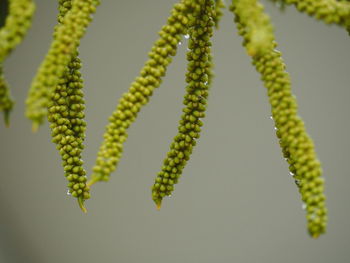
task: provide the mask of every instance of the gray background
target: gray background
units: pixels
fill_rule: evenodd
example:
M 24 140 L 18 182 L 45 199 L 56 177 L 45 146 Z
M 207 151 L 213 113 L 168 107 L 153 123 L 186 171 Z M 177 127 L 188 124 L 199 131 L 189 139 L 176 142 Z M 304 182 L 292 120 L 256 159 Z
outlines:
M 87 202 L 88 214 L 82 214 L 74 199 L 66 195 L 66 182 L 63 176 L 59 154 L 50 140 L 48 125 L 44 125 L 37 134 L 31 134 L 31 124 L 24 116 L 24 101 L 32 79 L 50 44 L 53 27 L 56 22 L 56 1 L 38 0 L 34 23 L 27 37 L 6 62 L 5 71 L 17 103 L 11 119 L 11 127 L 7 129 L 0 125 L 1 140 L 0 153 L 1 176 L 0 193 L 0 261 L 6 263 L 20 262 L 33 263 L 109 262 L 195 263 L 259 262 L 308 263 L 350 262 L 350 192 L 349 161 L 350 137 L 349 102 L 350 96 L 350 38 L 344 30 L 335 26 L 327 26 L 298 12 L 291 6 L 283 15 L 273 4 L 265 3 L 275 25 L 276 37 L 292 78 L 293 90 L 298 99 L 300 112 L 313 139 L 324 170 L 329 218 L 328 233 L 317 240 L 311 239 L 305 230 L 306 221 L 299 194 L 282 157 L 274 132 L 266 91 L 243 49 L 230 12 L 225 11 L 220 30 L 216 32 L 213 41 L 216 78 L 211 91 L 208 111 L 202 135 L 172 198 L 164 199 L 162 210 L 158 213 L 151 199 L 150 188 L 168 150 L 169 145 L 177 130 L 177 125 L 181 112 L 184 87 L 186 40 L 182 45 L 162 84 L 130 130 L 121 164 L 109 182 L 95 185 L 92 190 L 92 198 Z M 137 75 L 145 60 L 159 29 L 166 20 L 174 0 L 106 1 L 98 8 L 95 19 L 81 45 L 87 106 L 86 115 L 88 126 L 84 157 L 86 167 L 90 173 L 109 116 L 116 106 L 118 99 Z

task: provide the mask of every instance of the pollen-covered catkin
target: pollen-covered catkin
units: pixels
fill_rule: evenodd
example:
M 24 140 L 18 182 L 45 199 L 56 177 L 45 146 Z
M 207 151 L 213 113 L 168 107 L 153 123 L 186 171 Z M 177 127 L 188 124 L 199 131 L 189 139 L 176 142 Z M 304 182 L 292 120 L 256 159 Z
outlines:
M 350 19 L 349 21 L 350 13 L 350 3 L 346 1 L 330 0 L 280 0 L 289 5 L 294 5 L 298 11 L 303 12 L 319 20 L 321 20 L 328 24 L 337 24 L 346 27 L 350 26 Z
M 273 29 L 268 17 L 263 11 L 263 6 L 255 0 L 234 0 L 232 2 L 235 9 L 235 13 L 241 14 L 235 16 L 235 20 L 239 33 L 243 37 L 245 46 L 247 51 L 250 56 L 257 56 L 261 54 L 272 47 L 272 43 L 274 38 L 273 33 Z
M 86 184 L 86 172 L 83 167 L 83 162 L 81 158 L 81 154 L 84 147 L 83 143 L 85 136 L 86 123 L 84 117 L 85 102 L 83 96 L 83 82 L 80 71 L 81 66 L 81 62 L 78 56 L 78 51 L 73 55 L 70 63 L 66 66 L 65 71 L 51 95 L 49 103 L 48 119 L 51 124 L 50 126 L 52 131 L 53 142 L 56 143 L 62 159 L 66 179 L 69 181 L 68 186 L 68 193 L 77 198 L 81 208 L 85 213 L 84 201 L 90 197 L 89 190 Z M 59 6 L 58 22 L 61 23 L 64 19 L 64 17 L 71 8 L 72 0 L 61 0 Z
M 73 0 L 71 3 L 71 7 L 63 17 L 60 25 L 55 28 L 54 39 L 50 47 L 49 51 L 41 65 L 32 83 L 26 103 L 26 115 L 33 123 L 33 128 L 35 131 L 43 121 L 47 114 L 47 109 L 52 92 L 65 72 L 67 66 L 72 60 L 80 43 L 81 38 L 83 37 L 89 24 L 92 20 L 92 15 L 96 10 L 97 5 L 99 4 L 99 0 Z M 60 0 L 61 5 L 69 1 Z
M 0 109 L 4 114 L 5 123 L 8 127 L 9 123 L 9 115 L 13 107 L 14 103 L 10 93 L 10 89 L 8 84 L 5 79 L 3 69 L 3 64 L 5 59 L 11 52 L 23 39 L 26 33 L 30 27 L 32 22 L 32 18 L 35 10 L 35 6 L 32 0 L 9 0 L 9 7 L 8 14 L 6 18 L 4 26 L 0 30 Z
M 148 55 L 149 57 L 136 80 L 131 85 L 128 92 L 124 93 L 116 109 L 109 118 L 109 123 L 106 128 L 103 141 L 100 147 L 89 185 L 91 185 L 99 181 L 108 181 L 111 173 L 115 170 L 120 160 L 123 150 L 123 144 L 127 138 L 127 130 L 137 116 L 142 107 L 147 104 L 155 89 L 159 87 L 168 67 L 172 60 L 172 56 L 176 55 L 178 45 L 182 38 L 187 32 L 187 26 L 193 19 L 192 12 L 194 5 L 192 0 L 183 0 L 179 3 L 175 4 L 165 26 L 163 26 L 159 33 L 160 38 L 156 41 Z
M 155 182 L 152 188 L 152 197 L 159 210 L 163 198 L 172 194 L 175 185 L 178 181 L 186 164 L 187 163 L 200 135 L 201 128 L 203 124 L 201 119 L 205 117 L 205 112 L 207 105 L 208 91 L 211 80 L 211 72 L 212 64 L 210 56 L 211 43 L 211 39 L 215 22 L 212 17 L 215 15 L 214 0 L 205 0 L 203 1 L 194 1 L 198 6 L 193 13 L 194 18 L 194 23 L 189 25 L 189 37 L 187 58 L 188 62 L 186 78 L 187 85 L 186 90 L 186 94 L 184 97 L 184 113 L 181 118 L 178 129 L 178 133 L 170 146 L 170 150 L 165 159 L 161 170 L 156 177 Z
M 273 39 L 272 43 L 266 45 L 271 47 L 263 50 L 260 54 L 253 56 L 253 64 L 258 72 L 260 73 L 268 94 L 272 112 L 272 116 L 275 122 L 277 136 L 284 155 L 289 164 L 289 170 L 293 175 L 297 183 L 302 200 L 306 207 L 308 226 L 308 230 L 311 236 L 315 238 L 324 233 L 326 229 L 327 219 L 327 210 L 325 205 L 324 184 L 324 180 L 321 176 L 322 172 L 320 164 L 316 156 L 313 143 L 306 131 L 303 121 L 297 114 L 297 103 L 295 98 L 291 92 L 291 86 L 289 74 L 285 70 L 285 65 L 281 57 L 281 53 L 275 50 L 276 43 Z M 244 10 L 240 10 L 236 8 L 237 1 L 233 0 L 231 8 L 236 17 L 235 20 L 240 33 L 243 37 L 245 41 L 243 43 L 245 47 L 249 46 L 247 35 L 249 30 L 246 26 L 244 19 L 249 17 L 240 15 Z M 255 8 L 257 3 L 250 7 Z

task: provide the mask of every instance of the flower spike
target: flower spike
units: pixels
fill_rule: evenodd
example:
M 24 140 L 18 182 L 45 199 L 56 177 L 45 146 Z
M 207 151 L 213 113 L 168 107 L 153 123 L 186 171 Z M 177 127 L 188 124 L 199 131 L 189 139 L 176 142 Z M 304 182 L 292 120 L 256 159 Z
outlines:
M 259 72 L 267 90 L 271 106 L 272 114 L 277 129 L 276 133 L 285 158 L 289 164 L 289 170 L 294 175 L 302 200 L 306 206 L 308 226 L 308 230 L 311 236 L 315 238 L 324 233 L 326 229 L 327 219 L 327 210 L 325 206 L 324 184 L 324 180 L 321 176 L 322 172 L 320 164 L 316 156 L 313 143 L 306 131 L 303 121 L 297 114 L 297 103 L 295 98 L 292 94 L 289 74 L 285 70 L 285 65 L 281 57 L 281 53 L 274 49 L 277 45 L 273 38 L 269 37 L 263 41 L 267 41 L 263 46 L 259 53 L 252 55 L 253 64 Z M 272 26 L 268 16 L 263 13 L 263 9 L 257 0 L 233 0 L 231 10 L 235 15 L 235 20 L 240 34 L 244 40 L 243 44 L 248 50 L 251 45 L 252 33 L 251 27 L 266 26 L 265 32 L 270 32 L 272 37 Z M 253 25 L 249 25 L 249 23 L 254 23 L 259 20 L 253 19 L 246 21 L 249 17 L 246 12 L 255 8 L 255 14 L 259 14 L 259 18 L 264 18 L 265 24 Z M 238 8 L 243 5 L 249 4 L 251 9 Z
M 186 78 L 187 85 L 184 100 L 185 107 L 183 111 L 178 129 L 178 133 L 171 144 L 170 149 L 165 159 L 161 170 L 156 177 L 155 182 L 152 188 L 152 197 L 158 209 L 160 209 L 163 198 L 171 195 L 174 189 L 174 185 L 178 182 L 184 168 L 190 157 L 200 135 L 201 128 L 203 124 L 201 119 L 205 117 L 205 111 L 207 106 L 208 92 L 212 75 L 211 70 L 212 66 L 211 57 L 211 39 L 215 22 L 213 18 L 215 16 L 214 1 L 209 0 L 203 1 L 194 1 L 198 6 L 193 14 L 195 18 L 193 24 L 189 24 L 189 28 L 188 32 L 190 37 L 188 44 L 189 50 L 187 54 L 187 58 L 188 62 Z

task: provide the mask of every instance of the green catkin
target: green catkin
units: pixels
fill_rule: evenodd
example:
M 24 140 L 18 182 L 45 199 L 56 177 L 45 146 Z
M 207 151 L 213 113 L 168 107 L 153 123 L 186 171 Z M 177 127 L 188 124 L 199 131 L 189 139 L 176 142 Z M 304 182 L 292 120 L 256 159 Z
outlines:
M 85 104 L 82 91 L 83 83 L 79 69 L 81 68 L 81 62 L 78 56 L 78 50 L 75 55 L 74 53 L 71 61 L 67 66 L 62 77 L 60 79 L 58 84 L 51 95 L 51 99 L 49 102 L 48 118 L 52 132 L 53 142 L 56 143 L 62 159 L 66 179 L 69 181 L 68 186 L 68 193 L 77 198 L 81 208 L 85 213 L 84 201 L 90 197 L 89 190 L 86 184 L 86 172 L 83 167 L 83 162 L 81 159 L 81 154 L 84 147 L 83 143 L 85 136 L 86 122 L 84 121 L 85 113 L 84 115 Z M 71 8 L 72 0 L 59 0 L 59 11 L 58 22 L 62 23 L 64 17 Z
M 329 0 L 280 0 L 289 5 L 294 5 L 298 11 L 303 12 L 319 20 L 323 21 L 327 24 L 336 24 L 347 27 L 350 25 L 349 16 L 350 18 L 350 5 L 347 1 Z
M 215 15 L 214 1 L 210 0 L 204 0 L 200 1 L 194 1 L 198 6 L 193 14 L 195 18 L 194 23 L 189 25 L 189 35 L 190 37 L 188 45 L 189 50 L 187 54 L 188 64 L 186 78 L 187 85 L 184 100 L 185 107 L 178 128 L 178 133 L 171 144 L 170 149 L 165 159 L 161 170 L 156 177 L 155 182 L 152 188 L 152 198 L 160 210 L 162 199 L 166 196 L 170 196 L 174 190 L 174 186 L 178 181 L 186 164 L 187 163 L 200 135 L 201 128 L 203 124 L 201 119 L 205 117 L 205 111 L 207 106 L 208 90 L 210 85 L 212 73 L 211 72 L 212 64 L 210 54 L 211 44 L 210 40 L 212 36 L 215 23 L 213 19 Z
M 14 104 L 14 102 L 11 96 L 9 87 L 7 82 L 5 79 L 3 72 L 3 67 L 0 63 L 0 111 L 2 111 L 4 115 L 4 121 L 6 126 L 9 127 L 10 123 L 9 118 L 9 116 Z
M 327 219 L 327 210 L 325 206 L 324 181 L 321 176 L 322 172 L 320 164 L 316 156 L 313 143 L 311 139 L 306 132 L 304 124 L 302 120 L 297 114 L 297 102 L 291 91 L 290 75 L 285 71 L 285 65 L 281 57 L 281 53 L 274 49 L 277 45 L 273 39 L 272 46 L 266 49 L 252 57 L 254 66 L 260 74 L 266 88 L 271 106 L 272 114 L 277 131 L 276 131 L 283 154 L 289 164 L 289 170 L 294 177 L 298 186 L 301 197 L 307 212 L 308 230 L 311 236 L 315 238 L 324 233 L 326 229 Z M 263 14 L 263 10 L 260 5 L 256 0 L 233 0 L 231 10 L 235 15 L 235 21 L 239 30 L 244 39 L 243 45 L 248 47 L 247 37 L 249 29 L 245 26 L 247 22 L 243 20 L 248 17 L 241 13 L 246 11 L 243 9 L 237 9 L 239 2 L 250 1 L 251 7 L 261 11 L 260 17 L 268 15 Z M 268 32 L 272 26 L 269 26 Z
M 37 74 L 32 83 L 26 103 L 26 115 L 33 123 L 33 130 L 36 130 L 43 121 L 47 114 L 47 110 L 52 92 L 65 72 L 67 66 L 74 58 L 81 39 L 84 35 L 89 24 L 92 20 L 92 14 L 94 14 L 99 3 L 99 0 L 73 0 L 71 3 L 71 7 L 60 22 L 62 24 L 55 28 L 54 39 L 51 45 L 48 53 L 40 66 Z M 68 1 L 60 1 L 62 4 Z
M 148 54 L 149 58 L 141 70 L 140 74 L 132 84 L 128 92 L 124 93 L 116 109 L 109 118 L 109 123 L 106 128 L 103 141 L 99 150 L 89 185 L 91 185 L 99 181 L 108 181 L 111 173 L 115 170 L 120 160 L 123 150 L 123 144 L 127 138 L 127 130 L 137 116 L 142 107 L 147 104 L 155 89 L 159 87 L 168 67 L 172 60 L 172 56 L 176 55 L 178 45 L 182 38 L 187 32 L 187 26 L 193 19 L 192 13 L 194 8 L 198 7 L 194 5 L 192 0 L 183 0 L 173 6 L 170 17 L 167 20 L 167 24 L 163 26 L 159 34 L 160 38 L 155 42 L 151 50 Z
M 6 18 L 4 26 L 0 30 L 0 109 L 4 114 L 5 124 L 9 127 L 9 115 L 13 107 L 14 102 L 11 96 L 9 87 L 4 77 L 3 68 L 3 64 L 5 59 L 18 44 L 21 43 L 26 33 L 31 25 L 33 15 L 35 10 L 35 6 L 32 0 L 9 0 L 9 6 L 8 15 Z
M 251 56 L 257 56 L 265 52 L 265 50 L 271 49 L 274 37 L 273 34 L 273 29 L 271 24 L 267 15 L 263 13 L 263 6 L 257 3 L 256 0 L 243 0 L 239 1 L 237 0 L 233 2 L 235 6 L 236 13 L 240 14 L 240 17 L 236 16 L 235 19 L 239 19 L 239 23 L 237 25 L 238 32 L 244 39 L 243 45 L 246 47 L 247 53 Z

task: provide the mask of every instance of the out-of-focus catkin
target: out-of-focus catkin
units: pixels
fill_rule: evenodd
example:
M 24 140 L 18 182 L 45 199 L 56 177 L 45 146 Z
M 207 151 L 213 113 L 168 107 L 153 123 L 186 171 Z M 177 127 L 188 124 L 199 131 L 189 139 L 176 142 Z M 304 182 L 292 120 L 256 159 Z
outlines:
M 9 85 L 5 79 L 3 69 L 3 64 L 5 59 L 18 44 L 21 43 L 25 35 L 30 27 L 32 22 L 32 18 L 35 10 L 35 6 L 32 0 L 9 0 L 9 5 L 8 14 L 6 18 L 4 26 L 0 30 L 0 109 L 4 114 L 5 123 L 8 127 L 9 123 L 9 114 L 13 108 L 14 102 L 11 96 L 10 91 Z
M 285 70 L 285 65 L 281 57 L 281 53 L 274 49 L 277 45 L 273 38 L 269 37 L 263 41 L 268 41 L 260 51 L 259 53 L 252 54 L 253 63 L 259 73 L 267 89 L 272 112 L 272 116 L 275 122 L 276 131 L 283 154 L 289 164 L 289 170 L 293 174 L 299 189 L 302 200 L 306 206 L 308 226 L 308 230 L 311 236 L 315 238 L 326 231 L 327 217 L 327 210 L 325 206 L 324 183 L 320 163 L 317 158 L 312 140 L 306 132 L 304 124 L 300 117 L 297 114 L 297 103 L 295 98 L 292 94 L 289 74 Z M 272 26 L 267 15 L 263 13 L 263 9 L 259 3 L 255 0 L 233 0 L 231 10 L 235 15 L 235 19 L 239 33 L 244 39 L 243 45 L 248 49 L 251 44 L 249 35 L 251 31 L 247 25 L 249 17 L 245 12 L 252 9 L 256 9 L 256 13 L 260 18 L 264 17 L 265 25 L 259 23 L 259 26 L 266 26 L 266 32 L 271 32 Z M 237 7 L 244 2 L 250 3 L 250 9 L 241 9 Z M 251 23 L 259 20 L 250 19 Z
M 36 130 L 43 121 L 46 116 L 50 99 L 54 89 L 57 85 L 62 77 L 65 73 L 67 66 L 75 57 L 77 48 L 80 44 L 80 40 L 84 35 L 88 26 L 92 20 L 92 14 L 95 13 L 97 5 L 99 4 L 99 0 L 72 0 L 70 8 L 62 18 L 54 33 L 54 38 L 48 53 L 40 66 L 38 71 L 32 83 L 26 103 L 26 116 L 33 122 L 33 130 Z M 61 8 L 66 9 L 68 5 L 70 5 L 69 1 L 59 0 Z
M 319 20 L 323 21 L 327 24 L 337 24 L 341 26 L 348 27 L 350 26 L 350 3 L 346 1 L 330 0 L 280 0 L 284 3 L 290 5 L 294 5 L 298 11 L 303 12 Z
M 159 210 L 163 198 L 172 194 L 175 185 L 178 181 L 187 162 L 189 161 L 190 157 L 200 135 L 201 128 L 203 124 L 201 119 L 205 117 L 205 111 L 207 107 L 208 92 L 212 74 L 211 71 L 212 66 L 211 57 L 211 38 L 213 33 L 215 10 L 214 1 L 210 0 L 194 1 L 197 5 L 193 13 L 194 19 L 193 24 L 189 24 L 189 29 L 188 31 L 189 37 L 187 58 L 188 62 L 186 78 L 187 85 L 184 100 L 185 107 L 178 128 L 178 133 L 171 144 L 170 149 L 165 159 L 161 170 L 156 177 L 155 182 L 152 188 L 152 197 Z

